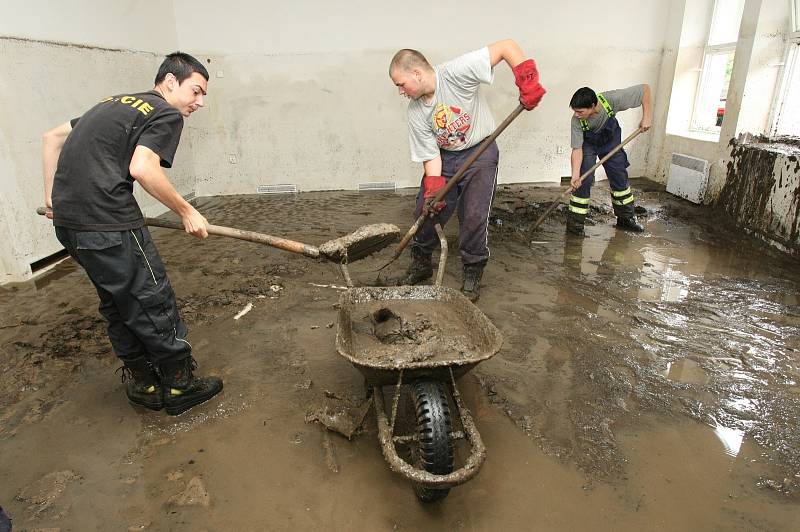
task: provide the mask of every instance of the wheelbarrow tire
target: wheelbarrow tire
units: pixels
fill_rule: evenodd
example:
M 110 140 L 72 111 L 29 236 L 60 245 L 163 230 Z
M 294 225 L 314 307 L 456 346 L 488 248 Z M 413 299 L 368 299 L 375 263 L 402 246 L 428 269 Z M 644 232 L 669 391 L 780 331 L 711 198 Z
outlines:
M 412 385 L 417 421 L 418 449 L 416 465 L 431 473 L 442 475 L 452 473 L 454 464 L 454 448 L 451 436 L 452 432 L 452 425 L 450 411 L 446 391 L 443 383 L 434 381 L 418 381 Z M 450 489 L 437 489 L 414 483 L 414 490 L 419 499 L 424 502 L 433 502 L 442 499 L 448 495 Z

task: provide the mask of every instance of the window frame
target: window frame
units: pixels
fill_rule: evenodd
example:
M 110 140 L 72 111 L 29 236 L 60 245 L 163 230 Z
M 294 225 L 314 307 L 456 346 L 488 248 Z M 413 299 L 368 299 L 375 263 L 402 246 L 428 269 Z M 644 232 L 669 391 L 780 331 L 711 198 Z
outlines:
M 778 89 L 775 93 L 770 115 L 768 137 L 776 137 L 785 102 L 788 97 L 790 81 L 794 76 L 796 69 L 800 69 L 800 0 L 789 0 L 791 4 L 791 30 L 787 35 L 783 61 L 780 65 L 781 71 L 778 75 L 780 80 Z
M 708 70 L 711 56 L 731 53 L 735 54 L 738 41 L 738 35 L 739 31 L 737 29 L 737 41 L 710 45 L 711 34 L 718 8 L 721 6 L 719 0 L 715 0 L 711 18 L 708 26 L 708 30 L 699 77 L 695 92 L 694 104 L 689 122 L 689 131 L 706 134 L 720 135 L 721 126 L 717 126 L 703 127 L 698 124 L 700 120 L 697 114 L 701 106 L 701 99 L 710 74 Z M 789 0 L 799 4 L 800 0 Z

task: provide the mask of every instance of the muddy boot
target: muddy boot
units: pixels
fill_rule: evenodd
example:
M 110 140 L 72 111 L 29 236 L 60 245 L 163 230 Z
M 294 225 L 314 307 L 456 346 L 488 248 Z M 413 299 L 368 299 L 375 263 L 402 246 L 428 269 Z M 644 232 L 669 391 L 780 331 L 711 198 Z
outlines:
M 618 217 L 617 220 L 616 227 L 627 231 L 643 233 L 645 229 L 643 225 L 639 224 L 635 216 L 630 216 L 628 217 Z
M 118 371 L 122 371 L 122 382 L 126 384 L 126 395 L 131 403 L 153 410 L 159 410 L 163 408 L 162 390 L 160 381 L 158 376 L 149 362 L 143 356 L 136 359 L 124 361 L 124 365 Z
M 160 364 L 161 378 L 163 387 L 164 407 L 169 415 L 178 415 L 193 407 L 206 401 L 224 389 L 222 380 L 216 377 L 197 378 L 192 373 L 197 367 L 196 361 L 191 356 L 180 360 L 167 362 Z
M 406 276 L 397 280 L 397 286 L 408 285 L 416 285 L 431 278 L 433 274 L 432 261 L 432 255 L 426 253 L 414 245 L 411 249 L 411 255 L 412 259 L 408 270 Z
M 475 302 L 479 299 L 480 282 L 482 277 L 483 271 L 487 261 L 485 260 L 480 262 L 471 264 L 465 264 L 463 268 L 464 274 L 461 291 L 470 301 Z
M 567 233 L 580 236 L 585 236 L 584 228 L 585 214 L 579 214 L 568 210 L 566 214 L 566 229 Z

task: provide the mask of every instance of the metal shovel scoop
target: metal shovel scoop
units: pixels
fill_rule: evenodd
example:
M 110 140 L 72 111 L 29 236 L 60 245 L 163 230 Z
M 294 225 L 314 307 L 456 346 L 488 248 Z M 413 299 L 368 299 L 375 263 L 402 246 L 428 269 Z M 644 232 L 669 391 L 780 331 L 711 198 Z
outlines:
M 384 248 L 396 241 L 400 234 L 399 228 L 391 224 L 380 223 L 363 226 L 352 233 L 326 242 L 317 247 L 291 240 L 246 230 L 208 224 L 206 229 L 210 235 L 224 236 L 267 245 L 276 248 L 314 258 L 322 258 L 339 264 L 353 262 L 364 258 Z M 146 225 L 180 230 L 184 230 L 183 223 L 157 218 L 145 218 Z M 41 206 L 36 212 L 42 216 L 47 211 Z

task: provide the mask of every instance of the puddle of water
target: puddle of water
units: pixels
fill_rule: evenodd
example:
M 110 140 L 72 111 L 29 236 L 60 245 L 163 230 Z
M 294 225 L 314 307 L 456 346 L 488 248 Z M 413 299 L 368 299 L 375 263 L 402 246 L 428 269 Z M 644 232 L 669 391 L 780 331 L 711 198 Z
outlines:
M 698 385 L 708 384 L 709 380 L 708 374 L 702 369 L 698 363 L 690 359 L 684 358 L 671 362 L 667 363 L 667 367 L 662 374 L 669 379 L 674 381 Z
M 741 448 L 743 440 L 745 436 L 745 432 L 741 430 L 733 428 L 729 428 L 721 425 L 716 425 L 714 428 L 714 433 L 717 437 L 722 445 L 725 453 L 732 457 L 737 457 Z

